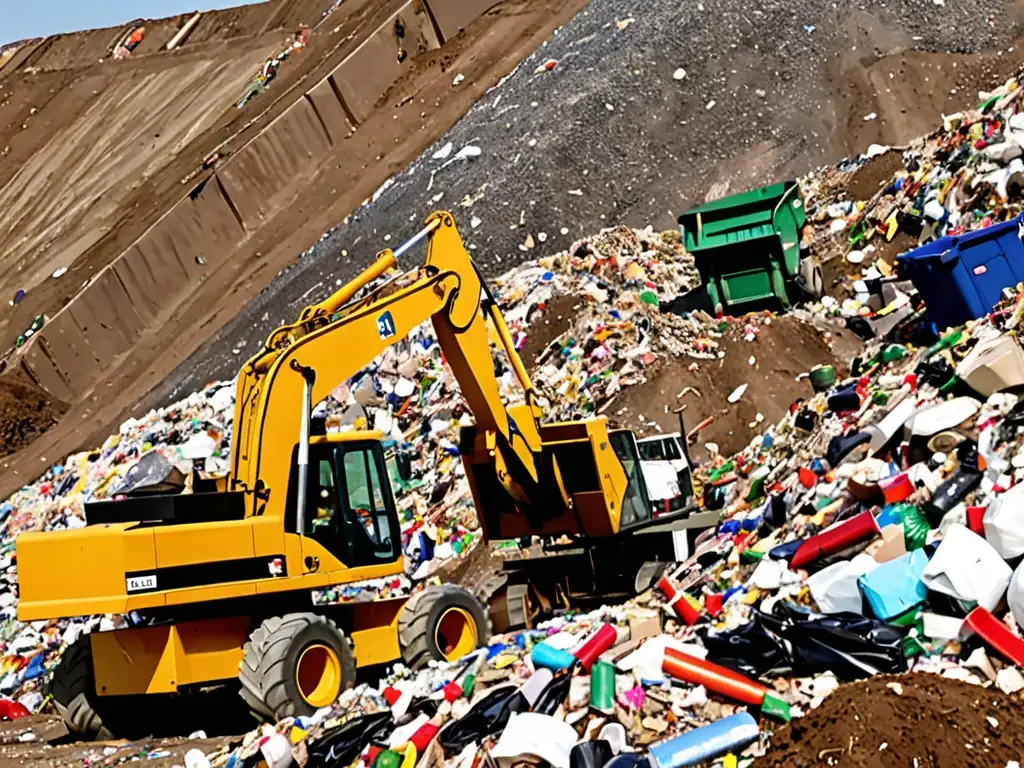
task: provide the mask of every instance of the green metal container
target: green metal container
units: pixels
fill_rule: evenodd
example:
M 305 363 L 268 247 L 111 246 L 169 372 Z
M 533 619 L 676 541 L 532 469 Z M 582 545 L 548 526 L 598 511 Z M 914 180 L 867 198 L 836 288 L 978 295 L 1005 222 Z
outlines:
M 755 302 L 773 304 L 785 309 L 803 298 L 820 298 L 824 289 L 820 266 L 808 256 L 801 253 L 801 235 L 806 219 L 802 195 L 797 181 L 786 181 L 710 202 L 687 211 L 678 218 L 684 246 L 694 257 L 712 308 L 717 316 L 724 313 L 739 314 L 753 307 L 743 307 Z

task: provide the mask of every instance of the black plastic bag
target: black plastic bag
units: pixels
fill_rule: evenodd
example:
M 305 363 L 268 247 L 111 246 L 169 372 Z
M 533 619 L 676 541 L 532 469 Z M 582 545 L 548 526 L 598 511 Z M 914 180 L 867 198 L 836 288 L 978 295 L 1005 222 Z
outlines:
M 603 768 L 614 756 L 610 743 L 603 739 L 598 739 L 581 742 L 573 747 L 569 756 L 570 768 Z
M 866 678 L 879 673 L 902 673 L 908 669 L 902 645 L 908 629 L 850 613 L 842 613 L 788 624 L 782 629 L 782 637 L 789 645 L 795 673 L 799 675 L 808 675 L 832 670 L 838 679 L 846 681 Z
M 309 746 L 307 768 L 335 768 L 335 766 L 348 766 L 373 741 L 386 738 L 394 726 L 390 711 L 359 716 L 326 733 L 322 738 Z
M 447 756 L 460 753 L 467 745 L 475 742 L 479 743 L 485 737 L 498 734 L 503 731 L 513 713 L 529 712 L 530 706 L 525 696 L 514 685 L 494 689 L 472 707 L 466 715 L 443 728 L 437 737 Z
M 787 653 L 782 643 L 765 629 L 759 616 L 755 616 L 754 620 L 732 631 L 716 633 L 708 632 L 704 639 L 704 644 L 708 651 L 708 660 L 750 677 L 756 678 L 772 670 L 788 668 L 790 664 Z

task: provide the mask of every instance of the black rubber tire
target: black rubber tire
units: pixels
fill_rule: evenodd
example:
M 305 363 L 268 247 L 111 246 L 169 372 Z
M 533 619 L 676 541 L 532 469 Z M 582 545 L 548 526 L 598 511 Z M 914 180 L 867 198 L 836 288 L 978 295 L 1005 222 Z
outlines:
M 456 607 L 465 609 L 474 620 L 477 630 L 477 648 L 485 646 L 490 639 L 492 628 L 488 613 L 484 605 L 468 591 L 459 586 L 451 584 L 429 586 L 412 597 L 403 608 L 399 618 L 399 645 L 404 663 L 414 671 L 426 666 L 430 660 L 444 660 L 444 654 L 435 641 L 435 630 L 443 612 L 449 608 Z
M 114 736 L 105 725 L 102 717 L 96 708 L 97 699 L 91 651 L 91 638 L 86 634 L 66 649 L 52 677 L 50 688 L 54 703 L 61 715 L 68 730 L 82 740 L 111 740 Z
M 297 613 L 268 619 L 253 631 L 244 647 L 243 660 L 239 670 L 240 695 L 257 719 L 276 722 L 287 717 L 311 715 L 317 710 L 302 697 L 295 682 L 295 673 L 301 652 L 314 643 L 329 646 L 337 655 L 341 664 L 341 683 L 340 692 L 354 685 L 356 677 L 355 659 L 350 642 L 333 622 L 323 616 L 310 613 Z

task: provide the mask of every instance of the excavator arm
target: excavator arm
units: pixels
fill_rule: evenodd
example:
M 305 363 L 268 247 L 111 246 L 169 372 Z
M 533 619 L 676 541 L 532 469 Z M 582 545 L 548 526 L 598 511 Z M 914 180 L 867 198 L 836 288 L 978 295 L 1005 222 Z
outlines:
M 238 379 L 230 488 L 250 492 L 255 501 L 251 514 L 284 515 L 286 491 L 297 445 L 308 436 L 309 404 L 319 402 L 339 384 L 350 379 L 393 344 L 407 337 L 420 324 L 431 319 L 441 348 L 476 422 L 462 436 L 461 450 L 485 532 L 493 539 L 537 533 L 582 533 L 605 535 L 617 533 L 628 480 L 623 464 L 616 456 L 603 419 L 542 426 L 533 386 L 498 307 L 465 248 L 450 213 L 433 213 L 420 233 L 396 251 L 384 250 L 372 266 L 322 303 L 305 308 L 296 323 L 274 330 L 263 349 L 242 368 Z M 491 338 L 498 341 L 522 388 L 523 403 L 505 405 L 495 373 Z M 394 269 L 409 250 L 426 239 L 426 263 L 396 275 L 357 299 L 358 293 Z

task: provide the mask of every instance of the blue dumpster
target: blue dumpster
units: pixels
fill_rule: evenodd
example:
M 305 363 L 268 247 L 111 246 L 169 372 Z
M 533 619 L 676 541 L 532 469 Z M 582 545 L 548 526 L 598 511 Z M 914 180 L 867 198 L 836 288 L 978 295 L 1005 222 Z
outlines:
M 1018 234 L 1018 227 L 1024 219 L 1024 214 L 1006 222 L 956 236 L 941 238 L 897 257 L 901 275 L 911 280 L 924 301 L 931 319 L 939 329 L 945 329 L 988 314 L 1000 299 L 1002 290 L 1024 281 L 1024 247 Z

